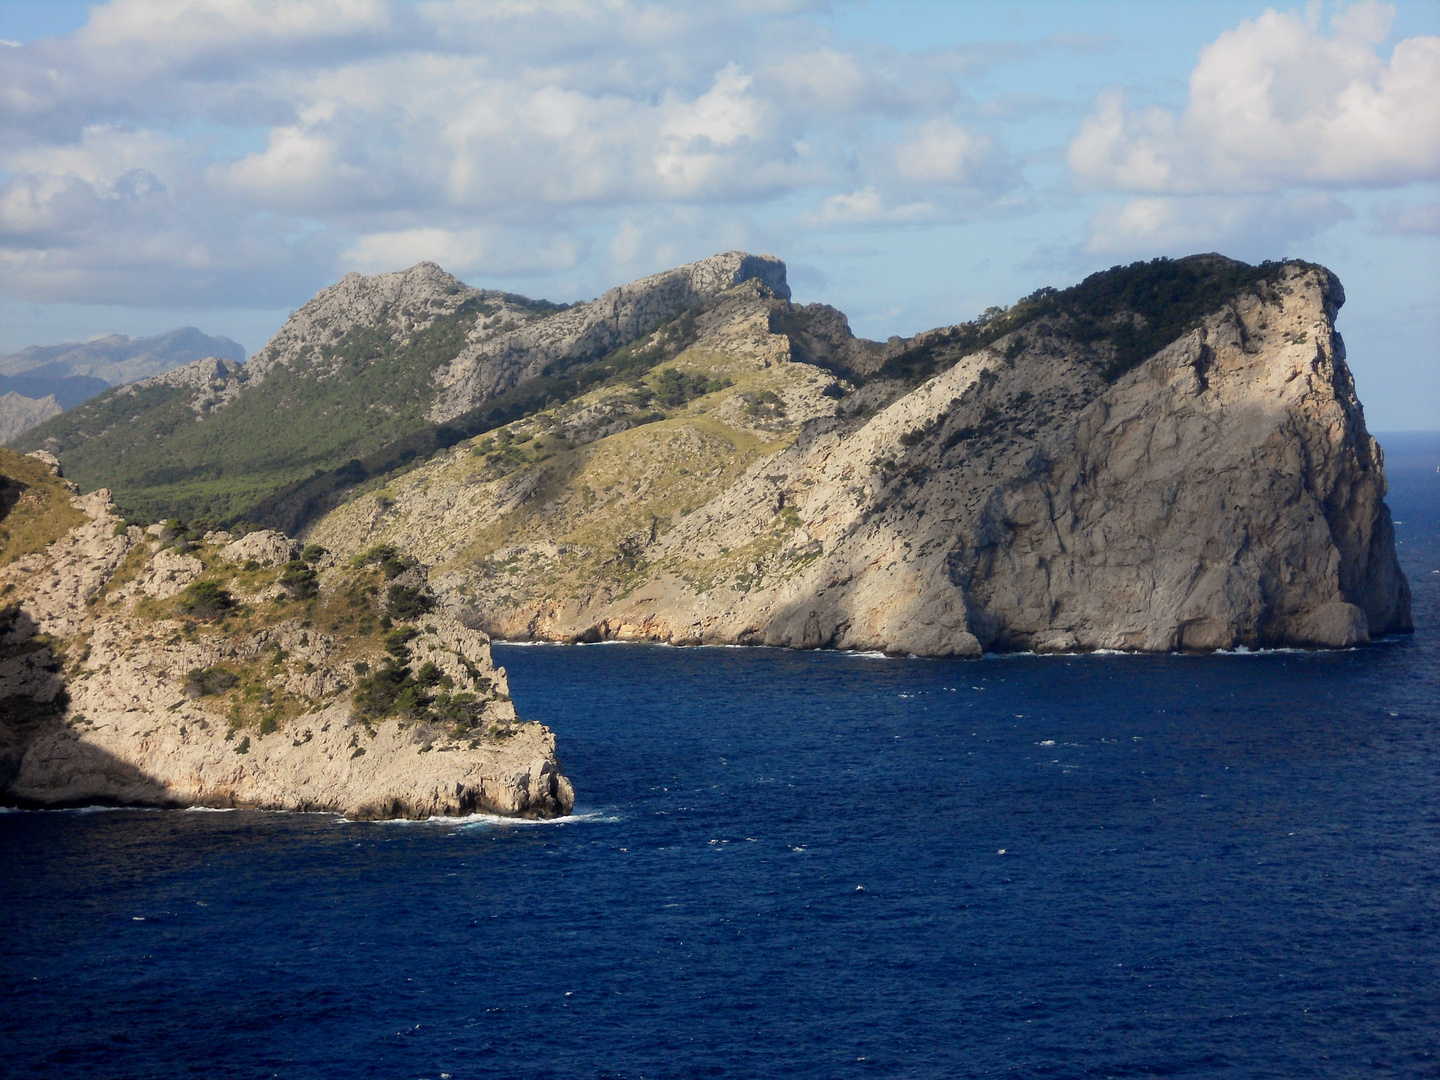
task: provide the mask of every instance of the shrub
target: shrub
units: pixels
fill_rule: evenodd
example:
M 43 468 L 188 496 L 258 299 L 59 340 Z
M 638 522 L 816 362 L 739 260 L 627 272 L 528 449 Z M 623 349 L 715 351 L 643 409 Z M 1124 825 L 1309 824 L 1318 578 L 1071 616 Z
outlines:
M 178 605 L 181 612 L 201 619 L 214 619 L 222 617 L 237 604 L 228 591 L 214 581 L 199 581 L 191 584 L 183 590 Z
M 414 560 L 401 555 L 393 545 L 383 544 L 375 546 L 352 558 L 352 565 L 358 567 L 377 565 L 388 579 L 394 579 L 416 564 Z
M 665 368 L 660 371 L 657 377 L 655 397 L 663 406 L 676 407 L 692 399 L 724 388 L 732 384 L 727 380 L 711 380 L 701 374 L 687 375 L 674 368 Z
M 391 585 L 387 591 L 386 607 L 391 616 L 398 619 L 414 619 L 434 608 L 434 601 L 423 588 L 408 586 L 397 583 Z
M 287 563 L 278 580 L 290 595 L 298 599 L 310 599 L 318 594 L 318 573 L 303 561 L 295 560 Z
M 419 635 L 419 631 L 412 627 L 407 626 L 388 631 L 383 639 L 383 643 L 387 651 L 394 657 L 401 660 L 408 659 L 409 655 L 408 642 Z
M 786 416 L 786 408 L 782 399 L 773 391 L 766 390 L 756 394 L 746 394 L 742 396 L 745 402 L 744 412 L 751 417 L 782 418 Z
M 222 667 L 216 666 L 203 669 L 197 668 L 192 669 L 187 673 L 185 690 L 188 696 L 208 696 L 222 693 L 236 686 L 240 680 L 237 675 Z

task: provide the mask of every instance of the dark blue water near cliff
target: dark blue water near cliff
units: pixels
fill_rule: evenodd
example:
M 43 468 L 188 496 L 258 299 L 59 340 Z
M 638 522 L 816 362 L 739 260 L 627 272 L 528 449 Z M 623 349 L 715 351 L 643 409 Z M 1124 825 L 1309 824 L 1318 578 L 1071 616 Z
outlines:
M 120 811 L 0 814 L 0 1075 L 31 1077 L 1088 1077 L 1440 1077 L 1440 483 L 1433 440 L 1389 441 L 1392 496 L 1420 631 L 1361 651 L 1200 657 L 1009 658 L 974 662 L 903 661 L 757 650 L 614 647 L 497 649 L 523 714 L 551 722 L 582 801 L 574 821 L 548 824 L 347 824 L 325 816 Z

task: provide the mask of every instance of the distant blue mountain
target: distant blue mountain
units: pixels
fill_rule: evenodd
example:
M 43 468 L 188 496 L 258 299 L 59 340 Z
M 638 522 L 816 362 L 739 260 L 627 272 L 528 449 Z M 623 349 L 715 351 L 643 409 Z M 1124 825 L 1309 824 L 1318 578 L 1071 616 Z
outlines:
M 243 363 L 247 356 L 244 347 L 229 338 L 208 335 L 193 327 L 181 327 L 153 337 L 132 338 L 125 335 L 110 335 L 85 342 L 31 347 L 0 358 L 0 395 L 13 392 L 34 400 L 53 395 L 62 410 L 70 409 L 110 388 L 157 375 L 200 359 L 212 356 Z
M 54 395 L 62 410 L 68 410 L 110 388 L 110 384 L 102 378 L 84 375 L 50 377 L 27 374 L 19 376 L 0 375 L 0 394 L 14 392 L 31 399 L 40 399 L 50 395 Z

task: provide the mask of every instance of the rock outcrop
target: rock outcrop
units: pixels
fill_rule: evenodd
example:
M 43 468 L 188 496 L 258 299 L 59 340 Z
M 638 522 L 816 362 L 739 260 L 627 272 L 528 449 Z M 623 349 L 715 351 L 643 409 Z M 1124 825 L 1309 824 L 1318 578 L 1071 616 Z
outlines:
M 774 295 L 787 301 L 790 296 L 784 263 L 772 257 L 729 251 L 615 288 L 590 303 L 580 304 L 536 323 L 470 346 L 436 374 L 442 390 L 429 412 L 435 421 L 449 420 L 529 379 L 563 369 L 584 360 L 594 359 L 653 330 L 659 324 L 747 281 L 759 281 Z
M 763 644 L 973 657 L 985 650 L 1202 650 L 1275 646 L 1346 647 L 1410 628 L 1408 587 L 1396 558 L 1380 449 L 1366 429 L 1334 320 L 1344 293 L 1328 270 L 1299 262 L 1257 269 L 1209 255 L 1178 264 L 1196 314 L 1147 355 L 1130 356 L 1172 308 L 1094 310 L 1093 296 L 1125 295 L 1099 281 L 1084 306 L 1050 290 L 997 319 L 885 344 L 858 342 L 831 309 L 798 309 L 752 280 L 711 301 L 697 320 L 698 341 L 674 361 L 681 376 L 708 379 L 704 395 L 659 417 L 610 388 L 507 427 L 504 438 L 461 446 L 319 521 L 312 536 L 337 549 L 388 541 L 429 563 L 431 582 L 459 618 L 501 638 Z M 583 416 L 606 417 L 585 441 L 577 426 Z
M 300 561 L 290 539 L 272 533 L 191 535 L 158 526 L 148 531 L 121 523 L 104 489 L 77 499 L 46 463 L 2 451 L 6 548 L 0 548 L 0 799 L 16 805 L 48 806 L 96 803 L 337 811 L 353 818 L 453 816 L 475 812 L 530 816 L 562 815 L 573 806 L 573 790 L 557 764 L 554 736 L 540 724 L 518 722 L 503 671 L 493 666 L 487 638 L 438 611 L 425 612 L 411 572 L 391 554 L 386 565 L 339 566 L 319 551 Z M 68 514 L 57 536 L 53 517 Z

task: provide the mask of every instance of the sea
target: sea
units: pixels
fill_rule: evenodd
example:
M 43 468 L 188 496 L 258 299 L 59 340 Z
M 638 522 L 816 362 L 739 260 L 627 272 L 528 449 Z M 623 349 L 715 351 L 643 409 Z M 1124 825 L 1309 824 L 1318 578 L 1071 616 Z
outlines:
M 239 1078 L 1165 1077 L 1304 1078 L 1440 1077 L 1440 436 L 1384 436 L 1402 561 L 1414 592 L 1416 633 L 1345 652 L 1276 651 L 1198 656 L 1010 656 L 960 662 L 738 648 L 496 646 L 521 714 L 552 725 L 579 799 L 574 814 L 545 824 L 488 818 L 400 823 L 350 822 L 332 815 L 92 809 L 0 813 L 0 1077 Z

